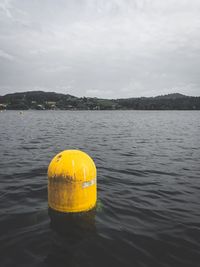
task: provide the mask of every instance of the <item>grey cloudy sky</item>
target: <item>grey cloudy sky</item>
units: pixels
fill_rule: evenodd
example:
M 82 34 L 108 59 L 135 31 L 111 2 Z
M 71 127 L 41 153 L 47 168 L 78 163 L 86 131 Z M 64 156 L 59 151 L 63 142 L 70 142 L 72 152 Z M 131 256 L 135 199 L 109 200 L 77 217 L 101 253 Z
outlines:
M 200 0 L 194 0 L 56 0 L 0 0 L 0 94 L 5 94 L 10 92 L 36 90 L 53 91 L 67 93 L 78 96 L 92 96 L 109 98 L 147 96 L 152 96 L 175 92 L 191 95 L 200 96 Z

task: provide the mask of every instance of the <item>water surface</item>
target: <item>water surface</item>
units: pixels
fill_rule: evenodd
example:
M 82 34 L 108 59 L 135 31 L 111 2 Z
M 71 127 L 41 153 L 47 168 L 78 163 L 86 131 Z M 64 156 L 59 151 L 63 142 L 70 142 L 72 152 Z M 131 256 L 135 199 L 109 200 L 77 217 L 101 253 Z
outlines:
M 75 111 L 25 111 L 22 115 L 17 111 L 0 112 L 0 266 L 119 266 L 200 267 L 200 111 Z M 48 211 L 47 198 L 47 166 L 54 155 L 65 149 L 81 149 L 90 155 L 96 163 L 98 174 L 98 207 L 96 212 L 89 213 L 79 217 L 71 218 Z

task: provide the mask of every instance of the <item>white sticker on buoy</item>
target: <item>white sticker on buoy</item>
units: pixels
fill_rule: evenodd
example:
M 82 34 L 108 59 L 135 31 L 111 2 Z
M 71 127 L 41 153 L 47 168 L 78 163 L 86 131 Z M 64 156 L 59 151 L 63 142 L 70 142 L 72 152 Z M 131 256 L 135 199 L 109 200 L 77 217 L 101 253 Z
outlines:
M 94 185 L 96 182 L 96 178 L 93 179 L 89 181 L 83 182 L 82 184 L 82 188 L 84 188 Z

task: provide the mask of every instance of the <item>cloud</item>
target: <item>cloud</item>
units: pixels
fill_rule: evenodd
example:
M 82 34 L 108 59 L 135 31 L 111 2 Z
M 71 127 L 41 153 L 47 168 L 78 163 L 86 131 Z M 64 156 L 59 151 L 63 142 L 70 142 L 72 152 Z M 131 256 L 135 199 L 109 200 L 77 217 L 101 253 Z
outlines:
M 190 89 L 195 95 L 200 95 L 199 88 L 200 48 L 200 18 L 199 14 L 200 8 L 200 0 L 170 0 L 166 1 L 154 0 L 92 0 L 68 1 L 60 0 L 56 2 L 52 0 L 44 1 L 7 0 L 1 2 L 0 7 L 1 16 L 0 21 L 2 26 L 0 30 L 0 55 L 2 59 L 0 65 L 0 90 L 5 93 L 5 85 L 15 90 L 15 88 L 33 88 L 37 85 L 43 88 L 55 88 L 58 92 L 70 87 L 70 93 L 81 96 L 90 94 L 102 97 L 119 97 L 161 94 L 167 88 L 176 88 L 190 94 Z M 5 61 L 13 61 L 12 67 Z M 69 82 L 73 80 L 73 85 Z M 192 83 L 193 87 L 189 88 Z
M 14 57 L 6 52 L 0 49 L 0 58 L 5 59 L 11 61 L 13 61 Z
M 12 16 L 10 9 L 11 9 L 11 2 L 8 0 L 2 0 L 0 3 L 0 12 L 7 16 L 9 19 L 13 17 Z

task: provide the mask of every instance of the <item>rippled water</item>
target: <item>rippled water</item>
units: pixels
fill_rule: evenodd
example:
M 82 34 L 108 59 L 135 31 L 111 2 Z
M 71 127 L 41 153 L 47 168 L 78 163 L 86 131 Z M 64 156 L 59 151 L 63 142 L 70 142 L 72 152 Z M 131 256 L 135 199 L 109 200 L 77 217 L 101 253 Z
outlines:
M 131 266 L 174 267 L 181 266 L 200 267 L 200 112 L 196 111 L 93 111 L 74 112 L 66 111 L 27 111 L 22 114 L 16 111 L 0 112 L 0 266 Z M 96 211 L 71 217 L 58 214 L 48 211 L 47 198 L 47 168 L 52 156 L 65 149 L 81 149 L 88 153 L 95 161 L 98 173 L 98 206 Z

